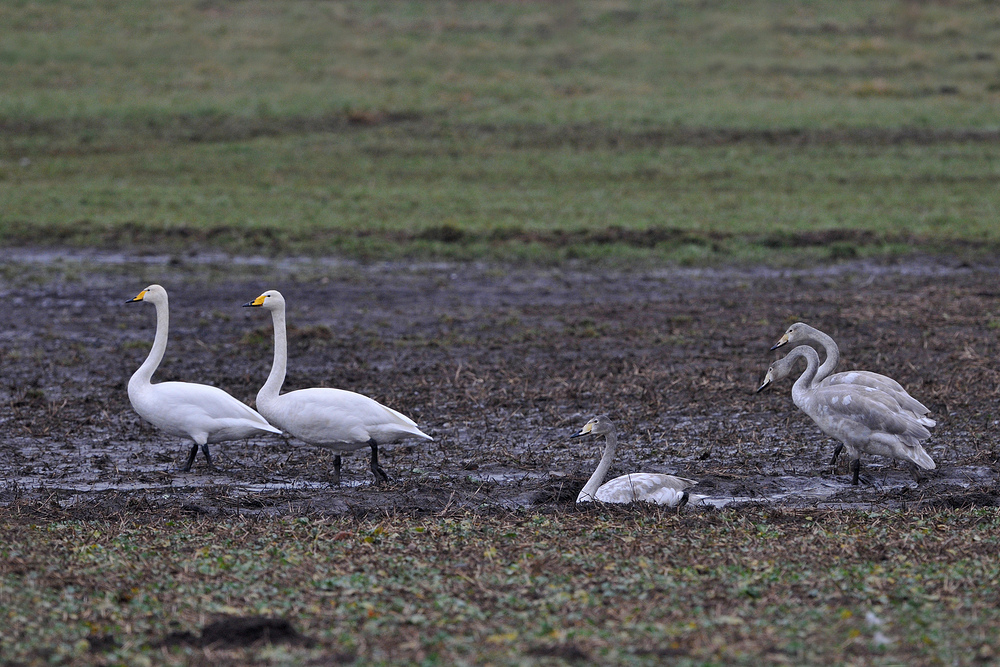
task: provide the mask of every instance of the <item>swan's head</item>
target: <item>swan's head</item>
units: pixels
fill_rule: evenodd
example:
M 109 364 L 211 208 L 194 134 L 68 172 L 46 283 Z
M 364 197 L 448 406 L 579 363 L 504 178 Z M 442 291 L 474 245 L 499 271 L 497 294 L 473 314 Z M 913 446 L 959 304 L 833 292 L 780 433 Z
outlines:
M 757 389 L 755 393 L 758 393 L 765 389 L 778 379 L 775 364 L 772 364 L 768 369 L 761 384 Z
M 814 349 L 804 345 L 793 349 L 784 357 L 773 362 L 769 368 L 762 383 L 755 392 L 760 392 L 771 384 L 784 379 L 791 374 L 798 359 L 804 357 L 814 357 L 818 362 L 818 356 Z
M 283 309 L 285 304 L 284 298 L 278 290 L 268 290 L 263 293 L 252 301 L 243 305 L 243 307 L 262 307 L 268 310 L 272 310 Z
M 593 418 L 585 424 L 582 430 L 571 437 L 580 437 L 588 435 L 603 435 L 615 432 L 615 426 L 609 417 L 605 415 L 600 415 Z
M 128 303 L 134 303 L 142 301 L 151 302 L 155 304 L 167 302 L 167 292 L 163 287 L 157 284 L 153 284 L 144 289 L 137 295 L 133 298 L 125 302 Z
M 817 331 L 812 327 L 802 322 L 798 322 L 791 325 L 777 342 L 769 349 L 774 350 L 789 344 L 793 347 L 800 344 L 814 340 L 813 333 Z

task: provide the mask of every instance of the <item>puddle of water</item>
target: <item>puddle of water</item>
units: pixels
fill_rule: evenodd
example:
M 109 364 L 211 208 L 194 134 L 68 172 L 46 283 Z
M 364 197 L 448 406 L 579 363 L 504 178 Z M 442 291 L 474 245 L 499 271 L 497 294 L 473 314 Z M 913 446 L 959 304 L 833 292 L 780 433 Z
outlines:
M 839 482 L 834 480 L 788 476 L 784 476 L 775 479 L 787 490 L 781 492 L 754 497 L 744 496 L 708 496 L 692 495 L 690 501 L 692 505 L 711 506 L 720 508 L 736 504 L 759 503 L 767 503 L 783 501 L 811 501 L 822 500 L 851 487 L 849 484 Z
M 261 493 L 288 490 L 329 490 L 336 487 L 331 487 L 329 483 L 323 482 L 297 481 L 292 481 L 288 482 L 276 482 L 241 484 L 233 484 L 229 485 L 235 490 L 241 491 L 247 493 Z M 358 480 L 342 480 L 339 486 L 346 487 L 358 487 L 370 485 L 370 482 Z
M 505 471 L 483 472 L 473 475 L 469 478 L 477 482 L 486 482 L 504 484 L 517 483 L 526 480 L 540 480 L 549 478 L 549 473 L 544 474 L 527 471 L 515 471 L 503 470 Z
M 156 482 L 104 482 L 82 483 L 54 483 L 50 478 L 36 477 L 22 477 L 5 481 L 6 486 L 14 485 L 22 490 L 29 491 L 49 490 L 80 494 L 114 491 L 122 492 L 145 491 L 155 491 L 170 493 L 182 490 L 209 487 L 225 487 L 244 494 L 263 493 L 286 490 L 330 490 L 330 485 L 325 482 L 297 481 L 254 483 L 242 483 L 225 478 L 174 479 L 170 483 Z M 347 487 L 358 487 L 368 485 L 368 482 L 356 480 L 342 480 L 341 485 Z
M 693 495 L 689 499 L 689 504 L 695 506 L 712 506 L 719 509 L 735 504 L 764 503 L 769 499 L 762 497 L 705 497 Z

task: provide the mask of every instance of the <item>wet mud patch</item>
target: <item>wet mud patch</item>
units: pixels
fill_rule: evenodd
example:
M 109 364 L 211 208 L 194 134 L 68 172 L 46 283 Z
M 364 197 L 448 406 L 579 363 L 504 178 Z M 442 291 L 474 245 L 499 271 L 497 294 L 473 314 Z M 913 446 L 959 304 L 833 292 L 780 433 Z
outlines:
M 260 616 L 227 616 L 205 625 L 199 636 L 187 631 L 171 633 L 156 643 L 159 647 L 188 646 L 202 648 L 207 647 L 225 649 L 252 647 L 267 644 L 287 644 L 309 648 L 315 645 L 315 641 L 298 633 L 288 619 Z
M 914 260 L 891 264 L 851 262 L 809 270 L 733 269 L 667 269 L 640 271 L 446 264 L 410 265 L 222 258 L 134 259 L 96 255 L 73 257 L 7 252 L 0 290 L 12 311 L 0 334 L 0 500 L 9 512 L 97 518 L 126 512 L 147 515 L 425 515 L 455 512 L 563 511 L 573 503 L 600 456 L 601 442 L 568 439 L 593 415 L 606 412 L 617 422 L 622 445 L 610 476 L 639 471 L 672 473 L 700 480 L 692 492 L 717 502 L 690 504 L 684 512 L 710 512 L 714 506 L 767 503 L 796 507 L 869 508 L 910 506 L 963 507 L 997 504 L 1000 303 L 997 267 Z M 281 289 L 289 304 L 289 370 L 284 389 L 326 385 L 359 391 L 411 416 L 435 441 L 384 446 L 380 459 L 392 480 L 375 487 L 365 455 L 344 458 L 343 484 L 332 486 L 333 454 L 278 436 L 213 445 L 214 471 L 200 457 L 191 473 L 177 473 L 189 446 L 144 424 L 127 403 L 126 383 L 148 352 L 154 330 L 153 308 L 122 303 L 151 282 L 163 284 L 171 295 L 171 332 L 166 357 L 154 379 L 210 382 L 250 404 L 269 370 L 272 355 L 270 321 L 240 306 L 266 289 Z M 791 322 L 806 321 L 834 336 L 843 351 L 841 370 L 860 368 L 890 374 L 930 408 L 938 424 L 926 446 L 939 467 L 917 486 L 903 467 L 879 457 L 864 457 L 861 486 L 851 487 L 844 461 L 835 472 L 828 463 L 834 444 L 792 405 L 789 382 L 753 394 L 774 354 L 767 350 Z

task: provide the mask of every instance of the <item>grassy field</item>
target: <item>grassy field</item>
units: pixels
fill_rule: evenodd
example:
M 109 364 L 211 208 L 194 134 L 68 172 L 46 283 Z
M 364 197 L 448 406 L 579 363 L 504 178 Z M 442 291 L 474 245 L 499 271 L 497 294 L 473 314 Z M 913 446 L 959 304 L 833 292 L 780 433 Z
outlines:
M 982 258 L 1000 251 L 1000 23 L 994 3 L 653 1 L 593 0 L 578 2 L 219 0 L 60 2 L 18 0 L 0 3 L 0 245 L 181 253 L 206 249 L 245 254 L 554 262 L 569 260 L 697 264 L 742 262 L 782 264 L 923 253 Z M 249 520 L 165 515 L 127 498 L 120 516 L 92 518 L 50 506 L 15 502 L 0 507 L 0 664 L 528 664 L 989 664 L 997 659 L 999 515 L 996 508 L 822 512 L 781 509 L 663 512 L 653 509 L 464 514 L 338 518 L 315 516 Z M 307 640 L 259 646 L 212 646 L 205 630 L 219 617 L 259 614 L 287 618 Z
M 1000 100 L 1000 27 L 989 3 L 717 3 L 590 2 L 578 3 L 418 2 L 179 2 L 7 3 L 0 10 L 6 33 L 0 64 L 5 87 L 0 102 L 0 240 L 7 244 L 46 244 L 174 251 L 208 247 L 244 253 L 523 259 L 542 261 L 601 256 L 686 262 L 811 260 L 931 250 L 970 254 L 996 251 L 1000 137 L 995 109 Z
M 557 515 L 517 514 L 502 516 L 455 515 L 435 518 L 214 520 L 156 518 L 151 524 L 122 516 L 110 521 L 20 521 L 0 525 L 0 592 L 5 618 L 4 658 L 15 664 L 330 664 L 355 661 L 365 664 L 558 664 L 583 661 L 607 664 L 967 664 L 992 662 L 997 652 L 1000 514 L 994 508 L 960 511 L 817 513 L 768 509 L 695 515 L 654 510 L 609 510 Z M 306 640 L 264 647 L 201 645 L 201 629 L 220 617 L 251 615 L 286 618 Z

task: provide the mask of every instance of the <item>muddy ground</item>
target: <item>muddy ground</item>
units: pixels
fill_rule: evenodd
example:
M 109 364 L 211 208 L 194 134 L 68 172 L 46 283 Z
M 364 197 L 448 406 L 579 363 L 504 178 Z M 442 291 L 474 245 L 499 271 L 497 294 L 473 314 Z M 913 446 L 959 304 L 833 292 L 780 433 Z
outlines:
M 640 471 L 675 473 L 701 481 L 694 491 L 714 498 L 828 507 L 968 506 L 1000 504 L 998 410 L 1000 395 L 1000 265 L 969 266 L 946 260 L 913 259 L 889 264 L 858 262 L 795 271 L 764 268 L 612 270 L 592 267 L 534 268 L 495 265 L 357 264 L 344 262 L 244 260 L 210 256 L 125 258 L 113 255 L 61 255 L 23 250 L 0 253 L 0 294 L 6 306 L 0 345 L 0 504 L 87 518 L 123 512 L 215 514 L 320 514 L 439 513 L 454 510 L 568 509 L 599 458 L 601 442 L 569 438 L 592 414 L 607 413 L 617 421 L 623 443 L 611 475 Z M 165 285 L 171 297 L 171 336 L 157 379 L 212 383 L 251 404 L 271 365 L 271 323 L 265 312 L 240 307 L 267 288 L 281 289 L 289 303 L 290 358 L 285 390 L 324 385 L 359 391 L 411 416 L 436 441 L 384 447 L 381 462 L 393 480 L 377 488 L 363 456 L 345 459 L 342 486 L 330 486 L 331 452 L 273 436 L 214 445 L 215 471 L 200 456 L 191 473 L 178 473 L 189 446 L 142 423 L 128 403 L 126 381 L 147 354 L 155 327 L 152 306 L 124 303 L 152 281 Z M 878 457 L 864 457 L 862 485 L 851 488 L 845 457 L 836 472 L 828 465 L 833 443 L 791 404 L 790 381 L 754 394 L 774 353 L 767 351 L 790 323 L 803 320 L 835 336 L 844 354 L 841 369 L 862 368 L 890 374 L 930 407 L 938 422 L 927 448 L 940 469 L 917 486 L 902 466 Z

